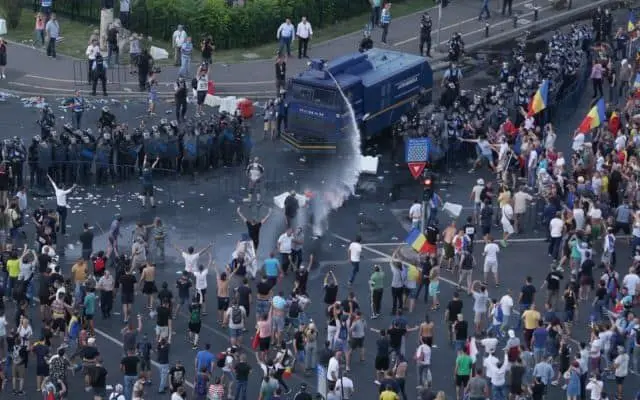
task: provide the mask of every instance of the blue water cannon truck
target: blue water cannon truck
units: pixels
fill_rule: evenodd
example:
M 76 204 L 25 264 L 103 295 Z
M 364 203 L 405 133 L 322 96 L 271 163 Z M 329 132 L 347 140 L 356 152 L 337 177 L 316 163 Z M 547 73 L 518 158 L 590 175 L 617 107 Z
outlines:
M 286 108 L 286 122 L 282 137 L 285 142 L 297 151 L 304 153 L 329 153 L 336 152 L 346 138 L 352 123 L 349 111 L 336 85 L 338 84 L 352 105 L 363 142 L 378 135 L 389 133 L 393 125 L 418 101 L 424 105 L 431 101 L 433 82 L 433 72 L 427 60 L 421 56 L 383 49 L 374 48 L 363 53 L 356 53 L 343 56 L 331 61 L 313 60 L 309 62 L 308 69 L 289 80 L 284 101 Z

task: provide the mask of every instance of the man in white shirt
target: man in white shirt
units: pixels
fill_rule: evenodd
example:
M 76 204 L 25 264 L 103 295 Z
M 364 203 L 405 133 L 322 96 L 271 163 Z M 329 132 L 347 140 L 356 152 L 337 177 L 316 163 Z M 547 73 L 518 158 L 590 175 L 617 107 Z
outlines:
M 100 48 L 98 42 L 95 38 L 88 46 L 85 53 L 88 61 L 88 77 L 87 75 L 88 82 L 92 82 L 91 72 L 93 69 L 93 65 L 97 55 L 100 54 Z
M 178 252 L 182 255 L 185 263 L 184 271 L 188 272 L 191 276 L 196 270 L 199 263 L 199 258 L 201 254 L 209 250 L 213 245 L 211 242 L 208 246 L 197 252 L 196 253 L 193 246 L 189 246 L 185 252 L 184 250 L 174 246 Z
M 27 192 L 25 187 L 21 187 L 15 196 L 18 200 L 18 207 L 20 211 L 23 215 L 26 213 L 28 206 L 28 197 Z
M 538 159 L 538 154 L 534 147 L 529 154 L 527 167 L 528 177 L 528 183 L 529 187 L 535 187 Z
M 335 355 L 330 358 L 327 369 L 327 380 L 330 382 L 335 384 L 339 378 L 339 373 L 340 365 L 339 360 L 341 359 L 342 353 L 341 351 L 336 351 Z M 333 386 L 332 384 L 328 386 Z
M 409 211 L 409 217 L 411 221 L 412 225 L 412 229 L 419 229 L 422 218 L 422 205 L 418 200 L 414 200 L 414 202 L 410 208 Z
M 594 374 L 590 379 L 586 386 L 586 390 L 590 392 L 590 400 L 601 400 L 602 393 L 603 389 L 603 382 L 596 377 L 598 376 Z
M 562 239 L 564 228 L 564 224 L 561 218 L 561 214 L 558 212 L 551 220 L 549 224 L 550 240 L 548 248 L 548 253 L 553 259 L 557 261 L 559 256 L 560 247 Z
M 57 212 L 59 216 L 60 220 L 59 222 L 61 234 L 66 236 L 66 226 L 67 210 L 68 206 L 67 201 L 67 195 L 73 191 L 76 187 L 75 183 L 70 189 L 59 188 L 53 180 L 48 174 L 47 176 L 53 187 L 55 192 L 57 207 Z
M 474 219 L 474 222 L 477 226 L 479 223 L 479 219 L 480 213 L 482 206 L 481 194 L 485 186 L 485 181 L 481 178 L 476 181 L 476 185 L 474 185 L 472 189 L 470 194 L 470 198 L 474 203 L 474 211 L 473 215 Z
M 281 267 L 284 274 L 287 275 L 288 273 L 288 269 L 291 264 L 291 257 L 293 241 L 293 233 L 292 229 L 288 229 L 285 233 L 281 234 L 277 241 L 278 250 L 280 254 L 281 260 Z
M 278 55 L 283 56 L 283 51 L 286 47 L 287 56 L 291 57 L 291 43 L 294 38 L 295 29 L 289 18 L 287 18 L 284 23 L 280 25 L 277 31 L 277 39 L 279 43 Z
M 493 274 L 496 286 L 499 285 L 498 270 L 498 259 L 497 257 L 500 250 L 499 246 L 495 243 L 491 235 L 488 235 L 487 240 L 488 241 L 484 248 L 483 253 L 484 258 L 485 256 L 484 265 L 484 282 L 488 282 L 489 273 Z
M 313 31 L 311 25 L 307 20 L 306 16 L 303 16 L 297 27 L 296 31 L 296 35 L 299 40 L 298 45 L 298 58 L 308 58 L 307 53 L 308 45 L 309 41 L 313 34 Z
M 196 292 L 200 294 L 201 311 L 202 315 L 206 315 L 206 298 L 208 283 L 208 277 L 209 269 L 203 265 L 199 265 L 193 272 L 195 279 L 195 286 Z
M 346 376 L 343 375 L 341 378 L 339 378 L 336 384 L 335 391 L 338 395 L 341 400 L 349 400 L 354 392 L 354 385 L 352 380 Z
M 523 224 L 525 219 L 524 217 L 527 210 L 527 203 L 533 201 L 533 197 L 528 193 L 524 191 L 524 187 L 520 187 L 520 189 L 514 194 L 513 199 L 514 203 L 515 225 L 515 231 L 519 233 L 523 232 Z
M 349 286 L 352 285 L 359 270 L 359 266 L 361 258 L 362 248 L 361 242 L 362 240 L 360 235 L 357 235 L 355 239 L 349 246 L 348 250 L 348 254 L 349 260 L 352 265 L 352 272 L 351 276 L 349 280 Z
M 418 386 L 431 387 L 432 377 L 430 369 L 431 357 L 431 347 L 427 343 L 427 338 L 422 338 L 421 341 L 422 342 L 416 351 L 415 357 L 418 371 Z
M 182 46 L 185 42 L 187 38 L 187 34 L 182 25 L 178 25 L 177 29 L 174 32 L 172 36 L 172 43 L 174 50 L 174 65 L 178 68 L 181 64 L 181 50 L 180 50 Z
M 579 132 L 573 137 L 572 148 L 573 152 L 579 152 L 583 147 L 585 143 L 585 137 L 584 133 Z
M 504 295 L 502 297 L 499 301 L 503 316 L 502 327 L 503 332 L 506 332 L 509 328 L 509 322 L 514 304 L 513 299 L 511 295 L 512 293 L 511 289 L 507 289 L 507 293 Z
M 622 286 L 626 288 L 630 296 L 635 296 L 638 292 L 639 287 L 640 289 L 640 277 L 636 273 L 636 269 L 633 267 L 631 267 L 628 274 L 623 278 Z
M 501 212 L 502 214 L 500 221 L 503 229 L 503 238 L 500 244 L 504 247 L 506 247 L 509 236 L 515 232 L 512 221 L 513 221 L 514 215 L 513 207 L 508 203 L 507 203 L 502 206 Z
M 577 231 L 583 231 L 585 226 L 586 220 L 586 218 L 584 210 L 579 202 L 576 202 L 572 211 L 573 217 L 575 221 Z

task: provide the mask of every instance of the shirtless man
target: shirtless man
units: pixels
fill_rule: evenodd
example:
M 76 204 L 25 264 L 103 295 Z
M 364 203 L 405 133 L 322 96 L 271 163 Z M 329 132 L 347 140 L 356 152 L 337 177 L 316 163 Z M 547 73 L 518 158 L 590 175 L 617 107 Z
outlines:
M 155 303 L 155 296 L 157 292 L 157 287 L 155 283 L 155 276 L 156 270 L 155 265 L 147 262 L 142 271 L 139 283 L 143 294 L 147 296 L 147 307 L 152 311 Z
M 429 315 L 427 314 L 424 321 L 420 325 L 418 331 L 423 344 L 424 343 L 431 347 L 434 347 L 433 342 L 434 322 L 430 320 Z
M 223 322 L 225 313 L 228 308 L 230 303 L 229 298 L 229 283 L 236 270 L 232 271 L 228 275 L 226 271 L 219 274 L 216 268 L 216 273 L 217 288 L 218 316 L 218 324 Z M 226 270 L 230 270 L 228 266 Z
M 444 266 L 443 262 L 446 260 L 448 263 L 447 269 L 451 269 L 455 254 L 453 240 L 457 232 L 455 220 L 451 221 L 450 225 L 444 230 L 443 235 L 444 250 L 440 264 L 442 266 Z

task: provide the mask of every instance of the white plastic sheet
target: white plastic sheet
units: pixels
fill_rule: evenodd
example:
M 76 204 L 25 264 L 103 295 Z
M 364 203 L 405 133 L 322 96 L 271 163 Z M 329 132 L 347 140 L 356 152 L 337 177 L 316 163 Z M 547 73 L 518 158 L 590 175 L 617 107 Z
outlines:
M 7 30 L 7 24 L 5 19 L 0 18 L 0 35 L 6 35 L 8 31 Z
M 361 173 L 374 175 L 377 174 L 378 167 L 379 163 L 379 158 L 372 156 L 361 156 L 360 161 L 360 169 Z
M 445 202 L 442 209 L 445 212 L 452 218 L 454 218 L 454 219 L 459 217 L 461 213 L 463 208 L 462 205 L 448 202 Z
M 275 206 L 281 209 L 284 209 L 284 205 L 285 199 L 289 196 L 290 192 L 285 192 L 273 198 L 273 199 Z M 304 207 L 306 205 L 307 201 L 308 200 L 306 196 L 300 194 L 296 194 L 296 198 L 298 201 L 300 207 Z
M 167 50 L 155 46 L 151 46 L 149 52 L 149 53 L 154 60 L 160 60 L 167 59 L 169 58 L 169 54 Z

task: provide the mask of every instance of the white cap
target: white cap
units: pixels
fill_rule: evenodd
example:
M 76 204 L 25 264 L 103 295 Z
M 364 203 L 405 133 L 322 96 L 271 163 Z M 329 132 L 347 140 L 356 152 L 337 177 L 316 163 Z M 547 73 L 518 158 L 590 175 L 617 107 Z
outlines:
M 485 183 L 483 179 L 481 178 L 477 180 L 477 185 L 484 185 Z
M 92 337 L 88 339 L 87 343 L 90 345 L 91 345 L 95 344 L 96 340 L 94 337 Z
M 627 64 L 628 63 L 627 59 L 623 59 L 621 62 L 621 66 L 622 64 L 623 66 Z
M 514 330 L 510 329 L 509 331 L 508 329 L 508 335 L 510 338 L 514 338 L 515 337 L 515 333 Z

